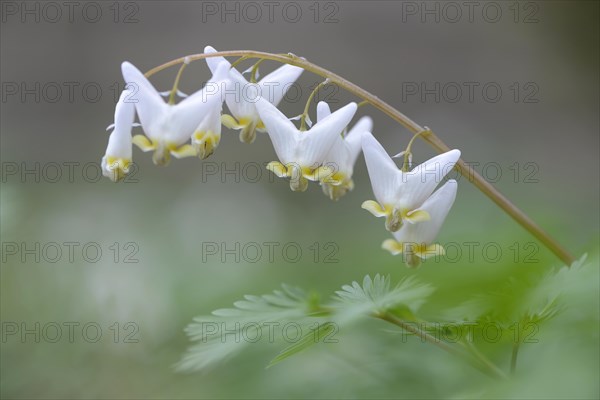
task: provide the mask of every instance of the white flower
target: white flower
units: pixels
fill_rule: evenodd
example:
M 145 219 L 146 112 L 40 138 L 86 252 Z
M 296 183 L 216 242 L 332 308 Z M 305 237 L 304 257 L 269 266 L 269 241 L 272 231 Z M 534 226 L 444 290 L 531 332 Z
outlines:
M 265 98 L 276 107 L 289 89 L 303 72 L 302 68 L 286 64 L 254 83 L 248 82 L 239 71 L 234 68 L 230 68 L 230 76 L 232 80 L 232 90 L 226 94 L 225 102 L 233 116 L 223 115 L 222 121 L 224 125 L 231 129 L 240 129 L 240 141 L 251 144 L 256 138 L 256 130 L 264 132 L 265 128 L 257 112 L 255 105 L 259 97 Z M 231 66 L 224 57 L 207 57 L 206 61 L 213 74 L 220 63 L 224 62 Z M 218 52 L 212 46 L 206 46 L 203 53 L 211 53 Z
M 362 146 L 374 194 L 377 201 L 370 200 L 363 203 L 362 207 L 377 217 L 386 217 L 386 228 L 392 232 L 398 231 L 405 222 L 413 224 L 429 220 L 430 216 L 428 211 L 421 208 L 424 203 L 430 196 L 446 174 L 450 172 L 460 157 L 460 150 L 453 150 L 437 156 L 407 172 L 401 171 L 382 146 L 369 132 L 362 136 Z
M 134 103 L 130 100 L 133 90 L 124 89 L 115 108 L 114 121 L 114 127 L 109 139 L 106 153 L 102 159 L 101 164 L 103 175 L 115 182 L 122 179 L 129 172 L 132 159 L 132 142 L 131 131 L 133 126 L 135 115 Z
M 419 209 L 428 213 L 430 219 L 414 224 L 405 224 L 398 231 L 393 234 L 395 238 L 384 241 L 382 247 L 395 255 L 402 253 L 406 262 L 409 267 L 417 267 L 422 260 L 430 257 L 443 255 L 445 253 L 444 249 L 441 245 L 433 243 L 446 217 L 456 198 L 457 184 L 456 180 L 450 180 L 431 195 L 423 204 Z
M 210 156 L 219 145 L 221 137 L 221 128 L 222 96 L 220 100 L 218 95 L 216 95 L 211 97 L 214 104 L 212 110 L 208 112 L 195 131 L 191 138 L 192 146 L 196 152 L 199 158 L 204 159 Z M 228 87 L 226 83 L 224 87 Z
M 274 161 L 268 164 L 267 168 L 279 177 L 290 177 L 290 188 L 295 191 L 305 191 L 309 181 L 319 181 L 332 174 L 330 169 L 323 165 L 327 153 L 345 127 L 349 124 L 357 109 L 356 103 L 350 103 L 324 118 L 307 131 L 299 131 L 294 124 L 272 104 L 264 99 L 259 99 L 256 104 L 256 108 L 266 128 L 280 162 Z
M 160 94 L 138 69 L 129 62 L 123 62 L 122 67 L 123 77 L 133 91 L 131 98 L 135 105 L 139 119 L 146 136 L 137 135 L 133 138 L 133 142 L 144 151 L 154 151 L 153 160 L 155 164 L 164 165 L 168 163 L 171 155 L 177 158 L 195 156 L 199 145 L 203 139 L 203 135 L 194 135 L 194 141 L 196 148 L 186 143 L 199 127 L 201 132 L 211 132 L 221 130 L 213 124 L 214 116 L 220 115 L 223 100 L 221 90 L 226 84 L 228 77 L 228 66 L 224 64 L 219 67 L 214 74 L 212 79 L 205 87 L 176 104 L 170 104 L 164 101 Z
M 352 178 L 354 166 L 361 150 L 361 138 L 363 133 L 371 131 L 373 123 L 370 117 L 366 116 L 360 119 L 345 135 L 340 134 L 336 136 L 334 143 L 325 157 L 324 166 L 332 168 L 333 172 L 332 175 L 321 181 L 323 192 L 333 200 L 336 201 L 348 191 L 353 189 L 354 185 Z M 319 102 L 317 106 L 317 122 L 321 121 L 331 114 L 328 104 L 324 102 Z

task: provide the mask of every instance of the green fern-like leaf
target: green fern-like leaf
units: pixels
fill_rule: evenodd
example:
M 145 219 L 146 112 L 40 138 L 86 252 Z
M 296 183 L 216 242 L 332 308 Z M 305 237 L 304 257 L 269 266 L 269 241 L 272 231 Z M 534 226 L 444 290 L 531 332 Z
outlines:
M 348 322 L 356 317 L 373 314 L 379 314 L 402 306 L 414 314 L 434 291 L 431 285 L 418 282 L 415 278 L 411 277 L 402 280 L 395 287 L 391 287 L 390 277 L 377 274 L 373 279 L 368 275 L 364 277 L 362 286 L 356 281 L 349 285 L 344 285 L 340 291 L 336 291 L 333 307 L 337 309 L 337 322 Z
M 319 325 L 308 333 L 297 342 L 288 347 L 283 350 L 269 363 L 268 368 L 312 346 L 338 329 L 334 323 L 324 323 Z
M 190 347 L 176 366 L 177 371 L 196 371 L 205 369 L 227 360 L 241 351 L 250 344 L 256 342 L 253 338 L 263 338 L 263 329 L 269 329 L 269 324 L 282 324 L 288 321 L 303 321 L 315 306 L 314 297 L 310 296 L 299 288 L 282 285 L 282 289 L 262 296 L 248 295 L 244 296 L 244 300 L 236 301 L 233 308 L 220 309 L 213 311 L 212 315 L 195 317 L 193 321 L 185 330 L 190 339 L 197 343 Z

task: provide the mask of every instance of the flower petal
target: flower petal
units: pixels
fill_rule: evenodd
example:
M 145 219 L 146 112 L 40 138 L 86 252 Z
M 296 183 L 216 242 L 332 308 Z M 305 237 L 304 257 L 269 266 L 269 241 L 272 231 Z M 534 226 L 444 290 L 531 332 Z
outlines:
M 128 62 L 123 62 L 121 66 L 123 77 L 127 84 L 127 88 L 133 92 L 126 101 L 134 102 L 138 117 L 147 136 L 153 139 L 158 139 L 161 135 L 160 121 L 165 117 L 167 110 L 169 106 L 165 103 L 158 92 L 143 74 L 132 64 Z
M 114 117 L 114 129 L 109 138 L 106 153 L 102 159 L 101 164 L 103 175 L 114 181 L 122 179 L 129 171 L 129 167 L 132 160 L 132 141 L 131 132 L 135 116 L 135 108 L 134 103 L 127 101 L 131 95 L 131 91 L 126 89 L 122 93 L 116 106 Z
M 224 57 L 218 56 L 216 57 L 208 57 L 205 59 L 208 66 L 212 74 L 216 73 L 217 69 L 221 63 L 226 62 L 230 70 L 230 75 L 232 79 L 246 81 L 242 74 L 235 68 L 231 68 L 231 65 Z M 206 46 L 204 49 L 204 53 L 208 54 L 217 52 L 217 50 L 211 46 Z
M 225 94 L 224 99 L 233 116 L 239 121 L 243 119 L 252 121 L 257 119 L 255 103 L 259 95 L 259 89 L 256 89 L 257 84 L 250 84 L 242 74 L 236 68 L 231 68 L 231 64 L 223 57 L 207 57 L 206 61 L 212 73 L 216 74 L 218 66 L 223 63 L 227 64 L 229 71 L 229 77 L 231 81 Z M 210 46 L 206 46 L 203 52 L 208 54 L 217 52 L 217 50 Z
M 385 217 L 390 214 L 389 210 L 384 210 L 379 203 L 373 200 L 367 200 L 362 203 L 361 208 L 362 208 L 370 212 L 370 213 L 376 217 Z
M 354 165 L 362 148 L 362 134 L 368 132 L 372 132 L 373 122 L 371 118 L 367 116 L 363 116 L 365 117 L 360 118 L 356 124 L 352 127 L 348 133 L 344 138 L 345 143 L 346 143 L 349 150 L 349 162 Z
M 206 120 L 208 115 L 212 115 L 209 121 L 215 121 L 219 119 L 222 108 L 222 92 L 229 83 L 227 63 L 221 63 L 211 79 L 202 89 L 187 97 L 176 105 L 172 106 L 171 114 L 166 128 L 169 141 L 177 145 L 184 143 L 188 140 L 203 121 Z
M 370 132 L 362 134 L 362 147 L 373 191 L 378 202 L 384 206 L 389 205 L 394 205 L 396 202 L 396 195 L 402 183 L 402 173 L 390 157 L 386 151 Z
M 277 106 L 283 98 L 285 94 L 299 77 L 304 70 L 299 67 L 285 64 L 269 74 L 263 77 L 258 83 L 261 90 L 261 95 L 274 105 Z
M 384 249 L 388 251 L 393 255 L 397 255 L 402 253 L 403 251 L 403 246 L 395 240 L 391 239 L 386 239 L 382 244 L 382 249 Z
M 315 168 L 324 161 L 325 157 L 335 142 L 340 136 L 345 127 L 349 124 L 357 109 L 357 104 L 353 102 L 341 108 L 317 123 L 309 130 L 299 135 L 300 144 L 296 149 L 296 159 L 302 166 L 311 166 L 315 165 Z
M 281 162 L 285 164 L 296 161 L 293 157 L 297 142 L 300 134 L 294 124 L 282 113 L 273 105 L 265 99 L 260 98 L 256 104 L 256 108 L 266 128 L 276 153 Z
M 413 223 L 404 224 L 400 230 L 394 233 L 396 240 L 401 243 L 412 243 L 429 245 L 432 244 L 438 234 L 445 219 L 456 198 L 457 184 L 456 180 L 450 180 L 429 197 L 418 211 L 425 211 L 430 215 L 430 220 Z
M 441 154 L 419 165 L 409 172 L 404 174 L 402 189 L 399 194 L 399 200 L 402 206 L 410 210 L 420 207 L 424 202 L 441 182 L 446 175 L 453 169 L 461 154 L 459 150 L 451 150 L 451 151 Z
M 132 93 L 132 91 L 127 89 L 123 91 L 115 108 L 114 121 L 114 129 L 109 138 L 106 154 L 116 158 L 123 158 L 131 160 L 132 156 L 132 140 L 131 133 L 135 115 L 135 108 L 134 104 L 128 100 Z
M 329 106 L 328 103 L 324 102 L 325 101 L 321 101 L 317 104 L 317 108 L 316 110 L 317 118 L 316 116 L 317 122 L 318 122 L 322 120 L 331 114 L 331 111 Z

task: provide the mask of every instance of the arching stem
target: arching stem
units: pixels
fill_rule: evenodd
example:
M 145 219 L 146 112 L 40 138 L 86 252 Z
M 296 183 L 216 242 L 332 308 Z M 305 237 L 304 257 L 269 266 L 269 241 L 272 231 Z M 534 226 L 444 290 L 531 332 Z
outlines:
M 154 68 L 146 73 L 146 78 L 165 69 L 182 63 L 186 60 L 192 61 L 212 57 L 238 57 L 266 59 L 297 66 L 315 74 L 328 79 L 330 83 L 335 84 L 369 103 L 408 129 L 414 134 L 420 133 L 424 128 L 396 109 L 376 96 L 336 74 L 328 70 L 292 54 L 283 55 L 249 50 L 236 50 L 202 54 L 197 54 L 176 59 Z M 571 265 L 576 260 L 571 254 L 521 210 L 487 181 L 461 158 L 457 163 L 455 168 L 482 192 L 518 223 L 527 230 L 567 265 Z M 437 151 L 441 153 L 451 150 L 444 142 L 431 131 L 427 131 L 419 136 Z

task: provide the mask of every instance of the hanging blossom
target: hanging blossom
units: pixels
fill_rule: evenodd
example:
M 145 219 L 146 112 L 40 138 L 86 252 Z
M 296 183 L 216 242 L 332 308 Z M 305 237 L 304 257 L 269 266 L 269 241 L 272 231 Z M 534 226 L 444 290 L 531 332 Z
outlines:
M 228 66 L 224 64 L 220 65 L 204 88 L 187 97 L 176 104 L 172 104 L 163 100 L 161 95 L 138 69 L 129 62 L 123 62 L 122 67 L 123 76 L 133 93 L 128 100 L 133 103 L 145 135 L 137 135 L 133 137 L 133 141 L 143 152 L 154 151 L 153 158 L 154 163 L 158 165 L 165 165 L 169 163 L 170 157 L 181 158 L 199 155 L 204 157 L 211 153 L 218 144 L 221 130 L 220 117 L 223 102 L 222 91 L 226 89 L 228 82 Z M 192 139 L 193 145 L 185 143 Z
M 413 224 L 405 224 L 398 231 L 393 233 L 394 239 L 388 239 L 383 242 L 382 248 L 390 251 L 393 255 L 402 254 L 407 265 L 413 268 L 418 267 L 422 260 L 432 257 L 446 254 L 442 245 L 433 243 L 440 230 L 443 223 L 455 200 L 458 186 L 456 180 L 450 180 L 431 195 L 423 204 L 419 210 L 426 212 L 429 216 L 429 220 Z
M 297 129 L 295 125 L 269 101 L 261 98 L 255 103 L 258 113 L 266 128 L 280 162 L 276 161 L 270 162 L 266 168 L 279 177 L 290 177 L 290 188 L 294 191 L 305 191 L 309 181 L 321 181 L 330 179 L 334 172 L 331 167 L 323 165 L 328 152 L 344 129 L 350 122 L 357 109 L 356 103 L 351 103 L 337 110 L 329 116 L 323 118 L 308 130 L 304 131 Z
M 133 94 L 133 90 L 125 89 L 121 94 L 115 109 L 113 130 L 109 138 L 107 149 L 105 154 L 102 159 L 101 164 L 103 175 L 115 182 L 122 179 L 129 173 L 132 160 L 132 139 L 131 132 L 135 117 L 135 112 L 134 103 L 129 100 Z
M 362 136 L 362 146 L 373 191 L 377 201 L 370 200 L 363 203 L 362 207 L 377 217 L 386 217 L 385 226 L 388 231 L 397 232 L 405 223 L 415 224 L 431 220 L 431 216 L 428 210 L 422 207 L 427 199 L 431 196 L 437 186 L 448 172 L 450 172 L 460 157 L 460 150 L 452 150 L 437 156 L 419 165 L 410 171 L 403 171 L 398 168 L 395 163 L 378 141 L 368 132 Z
M 240 130 L 240 141 L 251 144 L 256 138 L 256 131 L 265 132 L 265 127 L 258 114 L 255 104 L 259 97 L 265 98 L 271 103 L 276 106 L 280 103 L 287 91 L 304 71 L 302 68 L 286 64 L 254 83 L 248 82 L 241 73 L 234 68 L 231 68 L 230 77 L 232 81 L 231 91 L 228 89 L 225 98 L 226 103 L 233 116 L 226 114 L 222 116 L 222 122 L 227 128 Z M 206 62 L 214 74 L 218 66 L 224 62 L 232 66 L 224 57 L 207 57 Z M 208 54 L 218 52 L 213 47 L 207 46 L 203 51 Z
M 323 192 L 332 200 L 336 201 L 355 187 L 352 178 L 354 166 L 361 150 L 361 137 L 364 132 L 371 132 L 373 124 L 371 117 L 365 116 L 360 119 L 347 133 L 341 133 L 337 135 L 333 145 L 327 153 L 323 165 L 332 168 L 333 172 L 330 176 L 321 181 Z M 329 106 L 326 102 L 321 101 L 317 105 L 317 122 L 322 121 L 331 114 Z

